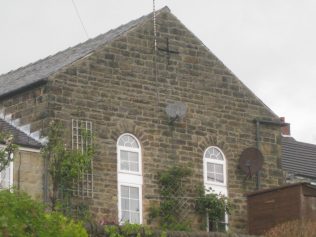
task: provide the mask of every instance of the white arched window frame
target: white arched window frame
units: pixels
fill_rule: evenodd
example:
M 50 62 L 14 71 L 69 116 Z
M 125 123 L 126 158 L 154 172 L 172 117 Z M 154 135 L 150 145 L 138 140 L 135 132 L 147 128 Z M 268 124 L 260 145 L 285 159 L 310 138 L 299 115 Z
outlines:
M 142 186 L 143 182 L 142 177 L 142 165 L 141 148 L 140 144 L 138 140 L 134 135 L 127 133 L 120 135 L 117 141 L 117 162 L 118 184 L 118 217 L 119 223 L 123 224 L 127 221 L 131 223 L 142 224 Z
M 203 171 L 204 185 L 208 193 L 209 192 L 213 192 L 217 194 L 221 194 L 228 197 L 227 184 L 227 164 L 225 156 L 221 149 L 215 146 L 209 146 L 205 151 L 203 155 Z M 225 224 L 224 228 L 227 230 L 228 216 L 226 214 L 223 220 Z M 209 223 L 207 220 L 207 230 L 209 230 Z
M 140 145 L 136 137 L 131 134 L 127 133 L 125 133 L 120 136 L 117 143 L 118 165 L 118 170 L 119 172 L 142 175 L 141 149 Z
M 214 146 L 209 146 L 205 151 L 203 156 L 204 184 L 207 188 L 211 187 L 214 191 L 218 191 L 218 193 L 223 193 L 221 194 L 227 195 L 227 180 L 226 163 L 226 159 L 224 153 L 218 147 Z

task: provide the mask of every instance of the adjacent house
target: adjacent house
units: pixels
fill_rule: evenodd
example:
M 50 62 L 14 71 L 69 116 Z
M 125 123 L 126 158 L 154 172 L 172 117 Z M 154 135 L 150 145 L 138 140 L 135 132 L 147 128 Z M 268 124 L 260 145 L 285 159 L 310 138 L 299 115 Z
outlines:
M 241 232 L 246 232 L 247 220 L 246 193 L 260 189 L 276 187 L 283 182 L 283 174 L 280 168 L 281 144 L 280 119 L 253 93 L 190 31 L 166 7 L 156 12 L 156 21 L 153 21 L 153 14 L 149 14 L 66 50 L 0 76 L 0 109 L 3 115 L 2 123 L 15 125 L 12 130 L 26 126 L 28 130 L 25 134 L 31 137 L 37 136 L 39 141 L 45 141 L 49 121 L 56 120 L 62 122 L 68 135 L 64 138 L 66 144 L 74 149 L 80 149 L 82 145 L 79 130 L 83 129 L 93 132 L 97 149 L 91 173 L 84 187 L 78 187 L 79 193 L 88 201 L 90 210 L 97 220 L 129 221 L 135 223 L 149 223 L 149 209 L 153 201 L 159 201 L 159 187 L 156 174 L 173 166 L 183 166 L 191 168 L 192 174 L 187 182 L 193 187 L 203 184 L 207 187 L 228 196 L 234 204 L 232 215 L 227 219 L 229 228 Z M 247 177 L 238 166 L 239 157 L 243 150 L 250 147 L 258 147 L 263 155 L 264 161 L 260 174 Z M 41 160 L 36 151 L 40 145 L 32 149 L 32 161 L 18 157 L 13 166 L 13 170 L 22 170 L 19 162 L 26 163 L 38 162 L 38 167 L 32 165 L 31 171 L 36 170 L 38 180 L 42 180 Z M 22 181 L 21 176 L 17 176 L 17 185 Z M 201 226 L 196 220 L 194 229 Z
M 13 188 L 19 190 L 27 192 L 34 198 L 41 200 L 43 199 L 43 183 L 44 173 L 43 160 L 40 154 L 40 149 L 42 146 L 42 142 L 32 137 L 24 131 L 20 129 L 10 122 L 6 121 L 2 114 L 0 112 L 0 132 L 3 134 L 9 134 L 14 137 L 13 142 L 18 145 L 18 149 L 14 154 L 14 159 L 7 168 L 0 172 L 0 190 L 3 189 Z M 0 150 L 3 145 L 0 140 Z M 8 117 L 6 119 L 10 120 Z
M 282 128 L 282 161 L 281 166 L 282 164 L 282 168 L 286 173 L 286 183 L 308 182 L 316 185 L 316 145 L 298 141 L 293 138 L 290 133 L 290 126 Z

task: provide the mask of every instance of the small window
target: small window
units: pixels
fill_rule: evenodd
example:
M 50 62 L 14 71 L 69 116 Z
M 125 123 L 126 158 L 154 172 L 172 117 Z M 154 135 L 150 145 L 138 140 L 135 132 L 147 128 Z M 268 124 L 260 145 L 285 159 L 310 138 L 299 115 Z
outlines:
M 120 186 L 121 190 L 120 197 L 121 207 L 121 211 L 120 215 L 121 223 L 129 222 L 130 223 L 140 224 L 140 189 L 137 187 L 135 187 L 122 185 Z
M 13 183 L 13 162 L 11 161 L 6 168 L 1 171 L 0 174 L 0 190 L 3 189 L 10 189 L 12 187 Z
M 120 171 L 124 172 L 137 173 L 141 173 L 140 156 L 140 147 L 138 142 L 135 137 L 130 134 L 124 134 L 119 138 L 118 143 L 119 168 Z

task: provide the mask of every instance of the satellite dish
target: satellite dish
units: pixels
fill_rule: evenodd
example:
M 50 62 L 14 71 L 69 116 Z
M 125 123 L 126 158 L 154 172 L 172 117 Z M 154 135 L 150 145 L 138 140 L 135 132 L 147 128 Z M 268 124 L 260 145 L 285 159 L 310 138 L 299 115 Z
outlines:
M 187 107 L 186 107 L 185 103 L 181 102 L 173 102 L 175 103 L 168 104 L 165 109 L 167 114 L 171 121 L 172 122 L 174 122 L 176 120 L 184 117 L 187 111 Z
M 256 148 L 247 148 L 241 153 L 239 161 L 239 166 L 243 172 L 244 172 L 248 175 L 247 176 L 246 178 L 250 177 L 251 178 L 253 174 L 257 173 L 261 168 L 263 164 L 263 156 L 261 152 Z

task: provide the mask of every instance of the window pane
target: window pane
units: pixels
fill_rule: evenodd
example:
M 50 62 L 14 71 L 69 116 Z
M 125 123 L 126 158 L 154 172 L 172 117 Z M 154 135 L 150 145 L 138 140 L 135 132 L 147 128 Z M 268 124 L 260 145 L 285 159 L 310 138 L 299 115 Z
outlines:
M 215 181 L 215 174 L 213 173 L 207 173 L 207 180 L 210 181 Z
M 221 155 L 220 151 L 216 157 L 218 160 L 224 160 L 222 154 Z
M 219 164 L 215 164 L 215 173 L 223 174 L 223 165 Z
M 135 148 L 139 148 L 137 141 L 132 136 L 125 134 L 127 135 L 122 136 L 119 141 L 118 144 L 119 146 L 123 146 Z
M 129 203 L 129 199 L 122 198 L 121 201 L 121 208 L 123 211 L 130 210 Z
M 129 152 L 129 161 L 136 162 L 138 162 L 138 153 L 134 152 Z
M 140 215 L 141 214 L 137 213 L 132 212 L 131 215 L 131 221 L 130 219 L 131 223 L 139 224 L 140 222 Z
M 130 171 L 137 172 L 139 171 L 139 164 L 137 163 L 131 162 L 130 164 L 129 162 L 130 170 Z
M 120 221 L 124 222 L 129 221 L 130 217 L 129 219 L 130 213 L 127 211 L 122 211 L 122 220 Z
M 124 146 L 124 140 L 121 138 L 118 143 L 119 146 Z
M 120 169 L 123 170 L 129 171 L 129 163 L 127 161 L 123 162 L 125 161 L 121 162 Z
M 224 178 L 222 174 L 216 174 L 216 181 L 223 183 L 224 182 Z
M 129 187 L 127 186 L 121 186 L 121 196 L 127 198 L 129 198 Z
M 130 210 L 133 211 L 139 212 L 139 200 L 131 200 L 130 204 L 131 204 Z
M 215 168 L 213 163 L 207 163 L 207 172 L 215 172 Z
M 5 169 L 0 172 L 0 189 L 3 188 L 9 188 L 10 186 L 10 165 L 8 165 Z
M 120 152 L 121 160 L 122 161 L 127 161 L 128 159 L 128 152 L 126 151 L 122 151 Z
M 135 199 L 139 199 L 139 188 L 135 187 L 130 187 L 130 198 Z
M 212 147 L 208 149 L 205 153 L 205 158 L 208 158 L 218 160 L 224 160 L 223 156 L 220 150 L 214 147 Z

